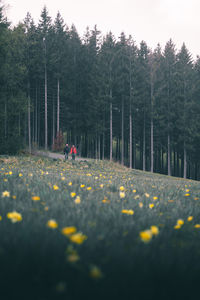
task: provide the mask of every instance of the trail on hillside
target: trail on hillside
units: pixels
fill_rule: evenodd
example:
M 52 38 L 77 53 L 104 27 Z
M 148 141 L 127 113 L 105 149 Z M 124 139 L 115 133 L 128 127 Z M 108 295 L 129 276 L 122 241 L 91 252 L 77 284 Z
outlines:
M 56 153 L 48 151 L 45 151 L 37 150 L 32 152 L 32 155 L 41 156 L 48 157 L 54 159 L 58 159 L 65 160 L 65 158 L 64 154 Z M 85 158 L 78 156 L 76 156 L 76 160 L 79 161 L 88 161 L 92 159 Z M 72 160 L 72 158 L 70 154 L 68 160 Z

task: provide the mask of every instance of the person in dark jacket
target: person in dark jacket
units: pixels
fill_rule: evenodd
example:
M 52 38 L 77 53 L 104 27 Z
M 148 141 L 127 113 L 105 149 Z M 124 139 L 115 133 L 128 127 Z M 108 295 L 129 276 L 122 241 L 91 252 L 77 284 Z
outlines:
M 66 143 L 64 150 L 65 160 L 67 160 L 68 159 L 68 155 L 70 151 L 69 145 L 67 144 Z
M 75 155 L 76 157 L 77 151 L 75 145 L 73 145 L 71 149 L 70 153 L 72 156 L 72 160 L 75 160 Z

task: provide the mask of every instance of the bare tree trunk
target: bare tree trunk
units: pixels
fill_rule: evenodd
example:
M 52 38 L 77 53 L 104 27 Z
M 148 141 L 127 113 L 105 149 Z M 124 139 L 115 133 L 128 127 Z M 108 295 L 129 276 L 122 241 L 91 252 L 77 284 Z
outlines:
M 187 176 L 187 154 L 185 146 L 185 140 L 184 142 L 184 165 L 183 176 L 186 180 Z
M 105 156 L 104 158 L 105 153 L 104 155 L 105 141 L 105 135 L 103 131 L 102 144 L 102 160 L 104 160 Z
M 130 158 L 130 166 L 129 166 L 132 170 L 132 153 L 133 155 L 132 146 L 133 146 L 132 141 L 132 115 L 131 102 L 130 105 L 130 113 L 129 117 L 130 125 L 130 154 L 129 152 Z
M 59 133 L 60 129 L 60 83 L 58 78 L 57 83 L 57 134 Z
M 168 176 L 171 176 L 171 150 L 170 147 L 171 149 L 170 140 L 170 136 L 168 132 Z
M 101 143 L 100 134 L 98 136 L 98 159 L 100 160 L 101 155 L 100 151 L 101 147 Z
M 5 102 L 5 115 L 4 126 L 4 130 L 5 140 L 7 137 L 7 102 Z
M 146 126 L 145 113 L 144 114 L 144 119 L 143 134 L 143 171 L 147 170 L 146 169 L 146 139 L 145 135 L 146 137 L 145 126 Z
M 122 95 L 122 129 L 121 127 L 122 132 L 121 135 L 122 139 L 121 141 L 122 145 L 121 150 L 122 148 L 121 153 L 121 164 L 124 165 L 124 99 Z
M 20 112 L 19 114 L 19 118 L 18 129 L 18 133 L 20 137 L 21 134 L 21 123 Z
M 154 107 L 153 109 L 154 102 L 153 104 L 154 100 L 153 102 L 154 98 L 153 100 L 154 94 L 154 87 L 153 80 L 153 76 L 152 74 L 151 83 L 151 172 L 154 172 L 154 128 L 153 111 Z
M 47 150 L 48 144 L 48 129 L 47 114 L 47 75 L 46 60 L 46 42 L 44 37 L 43 39 L 44 43 L 45 57 L 45 150 Z
M 53 98 L 53 118 L 52 119 L 53 121 L 52 128 L 53 126 L 52 131 L 52 144 L 54 147 L 55 139 L 55 110 L 54 97 Z
M 113 137 L 112 128 L 112 89 L 110 89 L 110 161 L 112 161 L 112 151 L 113 153 L 112 144 L 112 135 Z
M 37 101 L 38 103 L 37 98 L 37 86 L 36 88 L 36 100 L 35 115 L 35 142 L 37 145 L 37 136 L 38 122 L 38 114 Z
M 28 141 L 29 149 L 29 153 L 31 153 L 31 121 L 30 106 L 30 84 L 28 84 L 28 139 L 29 143 Z

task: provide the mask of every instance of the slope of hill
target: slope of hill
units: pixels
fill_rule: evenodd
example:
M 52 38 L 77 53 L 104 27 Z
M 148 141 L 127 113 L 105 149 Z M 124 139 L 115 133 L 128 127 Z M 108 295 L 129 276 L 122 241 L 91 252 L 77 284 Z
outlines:
M 130 170 L 117 164 L 103 161 L 56 161 L 46 158 L 23 156 L 17 157 L 0 158 L 0 283 L 2 300 L 19 299 L 80 299 L 84 297 L 91 299 L 179 299 L 193 297 L 198 287 L 198 273 L 200 265 L 200 182 L 186 180 L 135 170 Z

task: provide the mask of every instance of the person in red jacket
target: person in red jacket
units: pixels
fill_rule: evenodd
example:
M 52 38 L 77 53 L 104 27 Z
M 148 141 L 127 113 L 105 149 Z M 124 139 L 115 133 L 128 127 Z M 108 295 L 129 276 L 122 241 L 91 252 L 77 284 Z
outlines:
M 75 160 L 75 155 L 76 157 L 77 151 L 75 146 L 74 144 L 71 148 L 70 154 L 72 155 L 72 160 Z

